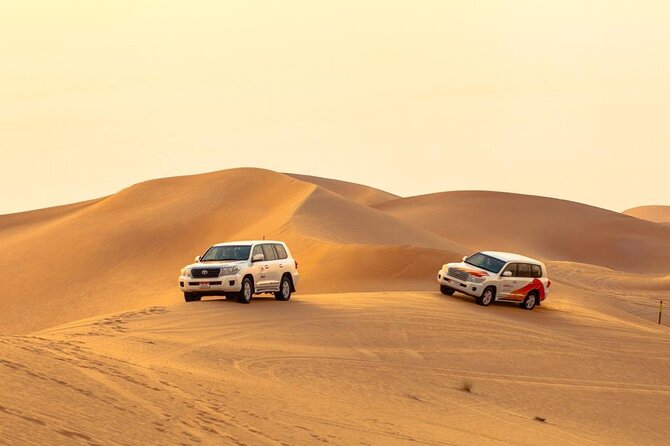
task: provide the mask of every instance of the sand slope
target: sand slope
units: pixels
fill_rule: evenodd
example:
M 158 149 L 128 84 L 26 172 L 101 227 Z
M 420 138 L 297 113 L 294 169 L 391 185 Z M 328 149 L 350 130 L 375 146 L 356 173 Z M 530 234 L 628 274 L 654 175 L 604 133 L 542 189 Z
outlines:
M 630 272 L 667 273 L 670 269 L 670 228 L 617 213 L 573 202 L 542 197 L 494 192 L 464 191 L 442 193 L 399 199 L 383 203 L 374 207 L 389 214 L 476 250 L 484 249 L 520 252 L 546 260 L 564 260 L 599 265 Z
M 670 224 L 670 206 L 641 206 L 624 211 L 624 214 L 638 218 L 658 223 Z
M 320 187 L 279 173 L 258 169 L 235 169 L 208 174 L 164 179 L 138 184 L 106 198 L 68 206 L 0 217 L 0 269 L 13 272 L 4 280 L 4 291 L 1 296 L 0 333 L 22 333 L 98 314 L 142 306 L 175 303 L 182 299 L 175 282 L 179 269 L 214 242 L 244 239 L 276 238 L 286 240 L 300 262 L 302 277 L 301 291 L 344 291 L 378 289 L 404 289 L 430 287 L 436 266 L 448 258 L 456 258 L 466 249 L 442 240 L 431 233 Z M 349 279 L 334 281 L 333 273 Z
M 533 445 L 540 444 L 665 445 L 670 434 L 666 408 L 670 402 L 667 363 L 670 336 L 666 327 L 658 327 L 607 305 L 610 296 L 557 285 L 550 302 L 531 313 L 505 304 L 482 308 L 463 296 L 445 297 L 435 292 L 404 292 L 298 296 L 286 303 L 263 298 L 248 306 L 220 300 L 147 308 L 69 324 L 29 336 L 0 337 L 3 356 L 0 362 L 0 409 L 1 443 L 16 445 L 73 444 L 204 444 L 229 445 L 330 444 Z M 464 383 L 472 384 L 471 392 L 462 391 Z

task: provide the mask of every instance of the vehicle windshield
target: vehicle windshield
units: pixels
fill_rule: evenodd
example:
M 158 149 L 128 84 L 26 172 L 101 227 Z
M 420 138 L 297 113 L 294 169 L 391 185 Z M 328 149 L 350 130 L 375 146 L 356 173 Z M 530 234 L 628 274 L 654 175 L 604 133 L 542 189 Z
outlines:
M 201 261 L 237 261 L 248 260 L 250 255 L 251 247 L 250 245 L 225 245 L 223 246 L 213 246 L 208 249 L 206 253 L 202 256 Z
M 497 273 L 502 269 L 505 264 L 505 262 L 499 259 L 486 255 L 482 253 L 478 253 L 471 256 L 465 260 L 465 263 L 478 267 L 490 272 Z

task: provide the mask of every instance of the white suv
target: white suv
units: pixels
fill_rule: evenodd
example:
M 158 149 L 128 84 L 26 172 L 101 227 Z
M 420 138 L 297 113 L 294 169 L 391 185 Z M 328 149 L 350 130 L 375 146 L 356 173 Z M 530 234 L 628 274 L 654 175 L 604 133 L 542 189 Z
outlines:
M 545 300 L 548 294 L 551 282 L 547 277 L 547 271 L 545 265 L 541 262 L 521 255 L 502 252 L 484 251 L 464 258 L 462 263 L 446 263 L 439 272 L 437 278 L 440 285 L 441 292 L 446 295 L 451 295 L 456 291 L 475 297 L 477 303 L 486 307 L 495 301 L 517 302 L 523 308 L 531 310 Z
M 186 302 L 198 301 L 204 296 L 212 295 L 234 297 L 241 303 L 250 303 L 253 294 L 272 293 L 277 300 L 288 301 L 295 290 L 299 279 L 298 264 L 292 257 L 286 244 L 278 241 L 268 241 L 262 240 L 224 243 L 213 245 L 201 256 L 195 258 L 195 263 L 187 266 L 180 271 L 179 284 Z

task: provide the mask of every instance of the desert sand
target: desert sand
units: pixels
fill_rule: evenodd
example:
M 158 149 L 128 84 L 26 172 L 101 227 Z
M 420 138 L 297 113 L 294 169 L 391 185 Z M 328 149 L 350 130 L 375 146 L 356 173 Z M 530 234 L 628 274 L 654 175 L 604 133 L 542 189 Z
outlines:
M 0 217 L 0 266 L 5 273 L 0 318 L 0 444 L 236 445 L 539 444 L 665 445 L 670 441 L 670 314 L 657 326 L 658 301 L 670 295 L 670 226 L 563 200 L 487 192 L 456 192 L 403 199 L 363 185 L 256 169 L 237 169 L 202 175 L 162 179 L 139 184 L 107 197 L 76 204 Z M 302 285 L 289 303 L 260 297 L 247 306 L 220 299 L 185 304 L 174 282 L 179 269 L 213 242 L 264 237 L 287 240 L 300 264 Z M 547 261 L 553 286 L 545 304 L 531 312 L 504 303 L 483 308 L 464 296 L 445 297 L 436 291 L 435 274 L 441 264 L 481 248 L 519 251 Z

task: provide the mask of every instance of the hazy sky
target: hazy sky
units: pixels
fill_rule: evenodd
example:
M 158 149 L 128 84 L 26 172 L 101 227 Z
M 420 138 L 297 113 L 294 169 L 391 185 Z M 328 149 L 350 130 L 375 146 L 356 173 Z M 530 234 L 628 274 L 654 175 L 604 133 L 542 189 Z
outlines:
M 371 185 L 402 195 L 466 189 L 499 190 L 566 198 L 617 210 L 644 204 L 670 204 L 670 4 L 666 1 L 567 0 L 539 1 L 390 1 L 278 1 L 156 1 L 25 0 L 4 3 L 0 15 L 0 214 L 99 197 L 146 179 L 248 166 L 337 178 Z

